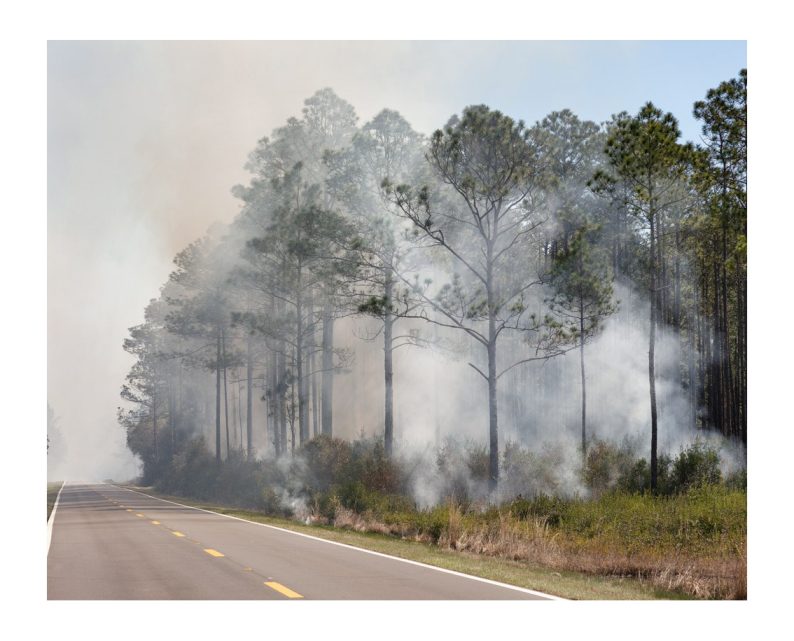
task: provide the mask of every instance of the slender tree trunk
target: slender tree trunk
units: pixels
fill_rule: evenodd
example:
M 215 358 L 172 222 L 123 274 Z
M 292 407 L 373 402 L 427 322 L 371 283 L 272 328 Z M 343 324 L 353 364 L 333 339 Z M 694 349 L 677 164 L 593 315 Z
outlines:
M 393 449 L 393 362 L 393 345 L 392 332 L 394 320 L 391 309 L 391 300 L 393 284 L 391 270 L 387 269 L 385 275 L 385 284 L 384 291 L 385 295 L 384 324 L 384 361 L 385 395 L 384 447 L 386 456 L 391 458 Z
M 268 414 L 270 418 L 273 447 L 277 458 L 281 455 L 282 451 L 281 446 L 279 425 L 279 412 L 278 365 L 277 353 L 274 348 L 269 355 L 270 395 L 270 401 Z
M 253 390 L 253 368 L 252 345 L 252 337 L 249 335 L 247 342 L 246 377 L 246 403 L 246 425 L 247 443 L 246 448 L 247 458 L 251 461 L 253 453 L 253 398 L 252 394 Z
M 312 423 L 312 436 L 315 437 L 321 433 L 320 418 L 319 387 L 316 374 L 317 368 L 316 339 L 314 337 L 311 355 L 311 385 L 310 389 L 311 395 Z
M 657 432 L 657 411 L 655 381 L 655 343 L 657 302 L 655 241 L 653 205 L 651 203 L 650 226 L 650 281 L 651 291 L 650 314 L 649 351 L 649 379 L 651 414 L 651 492 L 657 491 L 658 475 L 657 444 L 658 437 Z
M 286 345 L 282 342 L 280 351 L 278 357 L 279 364 L 278 368 L 279 374 L 278 416 L 278 420 L 282 453 L 285 454 L 287 450 L 287 391 L 288 387 L 286 381 L 287 376 L 286 365 Z
M 667 319 L 667 275 L 666 262 L 664 254 L 662 212 L 660 210 L 654 213 L 656 229 L 656 237 L 655 242 L 657 251 L 656 270 L 656 279 L 657 283 L 655 296 L 657 303 L 657 325 L 661 327 Z
M 722 348 L 722 367 L 724 420 L 727 434 L 732 438 L 737 438 L 735 422 L 733 391 L 732 361 L 729 338 L 730 334 L 728 307 L 728 278 L 726 269 L 727 259 L 727 237 L 726 225 L 723 221 L 722 240 L 722 259 L 720 267 L 721 303 L 721 339 L 723 343 Z
M 689 375 L 691 372 L 691 366 L 688 370 L 683 360 L 687 352 L 683 337 L 682 328 L 683 321 L 682 314 L 681 271 L 681 257 L 679 216 L 677 213 L 674 220 L 674 285 L 673 314 L 672 318 L 674 330 L 678 341 L 680 358 L 679 374 L 679 378 L 682 388 L 689 390 L 691 386 L 691 379 Z M 686 386 L 684 383 L 685 379 L 687 382 Z
M 323 309 L 322 363 L 322 433 L 328 436 L 333 436 L 333 344 L 334 320 L 330 303 L 326 303 Z
M 713 266 L 713 333 L 714 337 L 711 367 L 713 374 L 712 379 L 710 404 L 713 411 L 713 420 L 716 427 L 723 435 L 728 436 L 723 413 L 724 388 L 723 377 L 724 370 L 722 365 L 724 356 L 722 352 L 723 342 L 721 331 L 722 324 L 720 318 L 721 311 L 720 302 L 719 275 L 719 267 L 716 260 Z
M 496 345 L 495 341 L 490 341 L 487 347 L 488 355 L 488 380 L 489 402 L 489 487 L 491 491 L 495 491 L 498 485 L 499 473 L 498 416 L 497 398 L 496 361 Z M 493 325 L 493 320 L 489 320 L 489 324 Z
M 497 336 L 495 322 L 495 306 L 493 286 L 493 244 L 490 240 L 487 244 L 487 256 L 486 283 L 488 311 L 488 327 L 489 335 L 487 347 L 488 363 L 489 418 L 489 488 L 492 492 L 496 490 L 499 478 L 499 451 L 498 428 L 497 383 Z
M 308 418 L 306 410 L 306 391 L 304 365 L 304 356 L 303 341 L 304 337 L 303 306 L 302 296 L 299 293 L 296 302 L 297 324 L 297 331 L 295 355 L 296 360 L 297 382 L 298 406 L 298 422 L 300 443 L 303 444 L 308 440 Z M 298 286 L 300 289 L 300 276 Z
M 747 438 L 747 414 L 746 351 L 747 347 L 746 338 L 746 305 L 745 278 L 743 266 L 739 265 L 737 269 L 737 363 L 738 368 L 737 375 L 737 389 L 736 396 L 739 401 L 739 423 L 741 440 L 746 446 Z
M 238 370 L 235 367 L 235 375 L 236 385 L 233 391 L 236 396 L 236 415 L 237 427 L 239 435 L 239 449 L 242 455 L 244 447 L 244 439 L 242 421 L 242 412 L 240 383 Z
M 680 340 L 681 320 L 681 279 L 680 275 L 681 269 L 680 262 L 680 234 L 678 217 L 676 217 L 675 224 L 675 249 L 674 272 L 674 296 L 673 319 L 673 323 Z
M 217 332 L 216 359 L 216 411 L 215 415 L 216 429 L 216 462 L 219 466 L 221 462 L 221 331 L 219 326 Z
M 175 435 L 176 411 L 176 393 L 173 386 L 171 375 L 169 373 L 168 396 L 168 418 L 171 440 L 171 456 L 173 456 L 175 452 L 175 443 L 176 439 Z
M 704 272 L 701 276 L 699 285 L 699 289 L 696 289 L 696 311 L 698 347 L 697 352 L 698 382 L 697 397 L 698 409 L 701 413 L 701 417 L 698 423 L 698 427 L 702 428 L 707 424 L 708 416 L 703 416 L 702 412 L 708 410 L 707 401 L 707 381 L 708 373 L 706 365 L 709 361 L 707 356 L 709 349 L 707 338 L 707 330 L 704 313 L 701 313 L 701 308 L 705 309 L 703 301 L 706 299 L 706 277 Z
M 183 375 L 183 369 L 181 363 L 178 366 L 177 388 L 175 406 L 175 432 L 182 429 L 183 422 L 184 402 Z
M 152 393 L 152 418 L 153 436 L 154 458 L 155 462 L 157 462 L 159 457 L 158 447 L 157 430 L 157 397 L 156 393 Z
M 582 298 L 580 297 L 579 315 L 580 325 L 580 358 L 581 380 L 581 430 L 583 463 L 586 462 L 587 452 L 586 427 L 586 384 L 585 371 L 584 348 L 585 337 L 584 332 L 584 308 Z
M 688 385 L 691 426 L 693 430 L 697 429 L 697 392 L 698 382 L 696 377 L 695 360 L 696 342 L 697 338 L 696 333 L 696 325 L 695 321 L 696 307 L 693 300 L 693 304 L 689 312 L 687 330 L 688 346 Z
M 290 398 L 291 412 L 290 417 L 291 447 L 291 455 L 294 457 L 296 446 L 296 440 L 295 421 L 298 410 L 296 403 L 295 383 L 294 381 L 290 387 Z
M 225 421 L 226 443 L 226 455 L 228 459 L 231 450 L 230 443 L 228 408 L 227 372 L 225 345 L 225 333 L 221 330 L 222 355 L 223 361 L 223 387 L 224 405 Z
M 309 400 L 309 404 L 311 408 L 311 436 L 315 437 L 320 433 L 318 391 L 317 374 L 317 349 L 315 313 L 313 297 L 310 300 L 308 317 L 310 320 L 310 332 L 309 375 L 308 390 Z

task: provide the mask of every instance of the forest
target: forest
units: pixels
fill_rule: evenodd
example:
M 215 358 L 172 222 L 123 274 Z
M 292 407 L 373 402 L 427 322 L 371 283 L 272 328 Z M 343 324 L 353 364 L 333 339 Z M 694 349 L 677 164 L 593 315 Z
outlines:
M 554 111 L 531 126 L 485 105 L 468 106 L 428 137 L 418 132 L 397 112 L 386 108 L 362 125 L 353 106 L 326 87 L 305 100 L 302 112 L 256 142 L 245 163 L 251 182 L 231 187 L 240 207 L 229 224 L 218 223 L 175 256 L 172 272 L 122 345 L 135 360 L 122 386 L 118 419 L 141 466 L 141 483 L 171 494 L 223 501 L 266 512 L 331 523 L 376 521 L 390 533 L 425 532 L 435 541 L 450 536 L 451 520 L 477 519 L 502 506 L 518 519 L 541 515 L 551 526 L 588 502 L 644 496 L 658 506 L 695 490 L 744 491 L 747 432 L 747 164 L 746 69 L 693 98 L 693 113 L 703 127 L 698 143 L 682 142 L 676 117 L 650 102 L 600 123 L 582 120 L 569 110 Z M 736 594 L 725 588 L 713 587 L 714 594 Z

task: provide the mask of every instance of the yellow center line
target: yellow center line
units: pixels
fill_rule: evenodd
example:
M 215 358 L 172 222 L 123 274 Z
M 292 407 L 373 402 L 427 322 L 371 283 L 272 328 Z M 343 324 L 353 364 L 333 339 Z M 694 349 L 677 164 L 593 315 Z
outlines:
M 172 534 L 178 537 L 182 537 L 186 536 L 182 533 L 177 531 L 172 531 Z
M 138 513 L 137 512 L 136 516 L 141 517 L 143 518 L 144 516 L 144 514 Z
M 304 597 L 296 592 L 277 582 L 273 581 L 270 581 L 263 584 L 278 592 L 292 599 L 299 599 Z
M 133 510 L 128 508 L 128 509 L 125 510 L 128 512 L 133 512 Z
M 214 557 L 221 557 L 226 556 L 222 553 L 216 550 L 209 548 L 203 550 L 205 551 L 205 552 Z
M 160 525 L 160 522 L 155 520 L 152 520 L 151 523 L 155 525 Z

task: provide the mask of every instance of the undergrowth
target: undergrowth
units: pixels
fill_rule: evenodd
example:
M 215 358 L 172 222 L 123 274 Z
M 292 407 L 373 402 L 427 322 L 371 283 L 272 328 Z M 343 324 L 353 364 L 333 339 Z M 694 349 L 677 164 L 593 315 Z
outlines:
M 379 441 L 348 442 L 323 436 L 310 441 L 294 459 L 248 461 L 236 456 L 218 465 L 199 440 L 176 456 L 155 485 L 161 491 L 258 510 L 265 513 L 363 532 L 374 532 L 429 543 L 442 548 L 539 564 L 558 570 L 570 570 L 614 577 L 639 577 L 667 590 L 675 590 L 700 598 L 746 599 L 746 475 L 742 472 L 723 478 L 718 453 L 699 441 L 674 457 L 660 456 L 659 485 L 655 493 L 648 491 L 649 473 L 646 461 L 632 456 L 626 444 L 593 443 L 580 473 L 579 491 L 566 496 L 553 472 L 560 453 L 550 449 L 540 455 L 511 444 L 505 449 L 505 480 L 499 501 L 483 492 L 482 447 L 449 443 L 438 450 L 433 480 L 443 498 L 430 505 L 420 505 L 413 497 L 419 467 L 415 460 L 388 459 Z M 544 493 L 539 488 L 552 488 L 557 494 Z

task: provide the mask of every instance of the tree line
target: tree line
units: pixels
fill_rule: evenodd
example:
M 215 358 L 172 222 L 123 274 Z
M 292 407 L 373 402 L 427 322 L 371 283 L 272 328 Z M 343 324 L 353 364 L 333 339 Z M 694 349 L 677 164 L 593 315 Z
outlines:
M 122 345 L 135 359 L 120 394 L 129 404 L 118 412 L 130 448 L 143 462 L 144 477 L 155 480 L 197 436 L 212 436 L 216 464 L 232 457 L 287 456 L 319 434 L 334 436 L 334 418 L 347 399 L 334 399 L 334 384 L 355 359 L 355 344 L 335 330 L 341 321 L 364 327 L 355 340 L 378 342 L 382 350 L 382 442 L 388 457 L 395 449 L 395 350 L 433 347 L 448 337 L 487 391 L 488 476 L 493 490 L 499 481 L 500 401 L 504 385 L 521 386 L 516 374 L 532 362 L 550 362 L 568 352 L 578 355 L 580 376 L 563 384 L 580 388 L 582 456 L 588 447 L 586 347 L 621 304 L 614 295 L 617 284 L 639 294 L 647 304 L 649 436 L 652 490 L 657 486 L 658 428 L 656 344 L 658 332 L 671 333 L 679 347 L 676 384 L 687 398 L 690 428 L 715 431 L 746 444 L 746 70 L 692 105 L 702 127 L 701 144 L 683 143 L 675 117 L 648 102 L 635 114 L 621 112 L 603 124 L 582 120 L 568 110 L 557 111 L 531 126 L 484 105 L 468 106 L 428 138 L 416 132 L 398 112 L 386 108 L 360 127 L 354 108 L 327 88 L 306 99 L 302 113 L 257 142 L 246 163 L 251 182 L 232 188 L 241 210 L 229 225 L 217 225 L 175 256 L 175 269 Z

